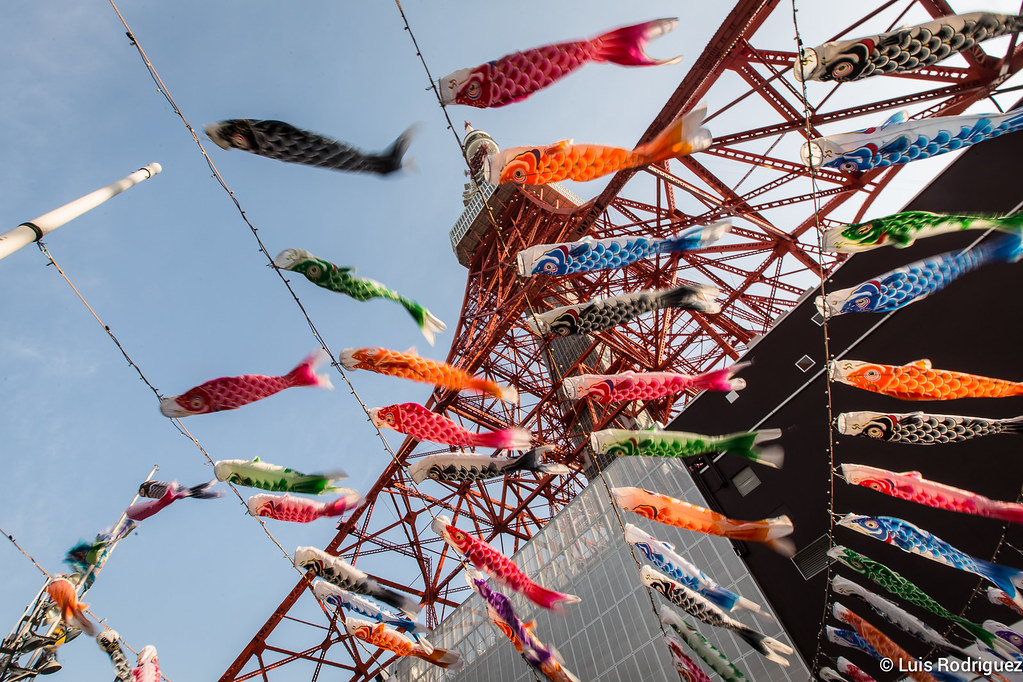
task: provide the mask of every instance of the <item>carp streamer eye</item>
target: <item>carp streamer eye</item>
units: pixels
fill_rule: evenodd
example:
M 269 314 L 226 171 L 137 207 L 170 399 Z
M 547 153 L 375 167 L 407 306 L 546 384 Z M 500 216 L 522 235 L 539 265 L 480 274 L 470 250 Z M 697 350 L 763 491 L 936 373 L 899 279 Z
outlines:
M 557 264 L 552 262 L 544 264 L 543 268 L 545 272 L 556 273 L 557 271 Z
M 854 63 L 847 61 L 843 61 L 835 66 L 832 70 L 832 76 L 836 79 L 843 79 L 851 75 L 854 70 Z
M 308 279 L 313 280 L 317 279 L 321 277 L 323 273 L 323 269 L 320 265 L 316 264 L 310 264 L 307 268 L 305 273 Z
M 246 149 L 250 147 L 247 138 L 243 134 L 239 133 L 234 133 L 230 135 L 230 141 L 232 145 L 238 148 Z
M 471 81 L 466 90 L 466 94 L 469 98 L 474 99 L 478 99 L 481 93 L 481 87 L 478 81 Z
M 866 380 L 870 381 L 877 381 L 881 376 L 879 371 L 875 369 L 870 369 L 865 371 L 863 375 Z
M 395 416 L 393 412 L 388 412 L 383 415 L 383 420 L 387 423 L 391 425 L 395 425 Z
M 526 178 L 526 174 L 523 168 L 515 168 L 511 174 L 512 180 L 520 184 L 525 183 Z
M 864 432 L 866 436 L 873 438 L 879 439 L 883 437 L 884 433 L 883 429 L 878 426 L 871 426 Z
M 858 164 L 854 161 L 844 161 L 846 162 L 841 163 L 839 167 L 841 171 L 846 172 L 855 172 L 859 170 Z
M 203 398 L 199 396 L 195 396 L 188 400 L 188 405 L 190 409 L 194 410 L 198 410 L 204 408 L 205 402 Z

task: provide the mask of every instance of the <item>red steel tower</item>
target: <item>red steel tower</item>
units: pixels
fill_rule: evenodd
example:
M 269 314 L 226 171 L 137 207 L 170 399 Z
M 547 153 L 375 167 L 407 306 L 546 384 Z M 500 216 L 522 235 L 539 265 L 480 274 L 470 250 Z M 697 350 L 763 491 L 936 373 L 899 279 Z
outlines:
M 858 221 L 903 166 L 852 174 L 820 169 L 814 177 L 798 159 L 799 146 L 826 124 L 842 122 L 831 133 L 865 127 L 901 107 L 916 107 L 915 117 L 957 114 L 990 95 L 1023 65 L 1023 50 L 1012 41 L 1005 55 L 991 55 L 976 47 L 964 53 L 959 66 L 933 66 L 903 75 L 873 78 L 885 86 L 856 92 L 900 92 L 868 102 L 848 103 L 847 86 L 813 83 L 805 109 L 801 86 L 791 75 L 796 53 L 759 45 L 771 39 L 758 33 L 771 16 L 791 17 L 791 5 L 774 0 L 739 0 L 639 142 L 647 142 L 669 122 L 706 100 L 712 107 L 707 124 L 716 135 L 711 149 L 692 157 L 616 174 L 597 198 L 582 204 L 557 187 L 486 186 L 473 196 L 451 236 L 455 254 L 468 271 L 464 303 L 447 362 L 518 388 L 522 400 L 517 406 L 437 389 L 428 406 L 473 429 L 492 429 L 520 423 L 534 435 L 534 444 L 555 445 L 555 458 L 573 468 L 565 477 L 518 474 L 485 482 L 413 484 L 401 466 L 412 458 L 439 451 L 407 438 L 367 495 L 368 503 L 343 523 L 327 549 L 354 563 L 369 555 L 396 551 L 418 570 L 412 587 L 381 580 L 387 586 L 414 594 L 424 602 L 428 623 L 435 624 L 463 599 L 459 564 L 430 529 L 431 514 L 445 514 L 510 555 L 599 472 L 586 453 L 586 434 L 595 428 L 670 420 L 688 397 L 605 407 L 587 401 L 567 402 L 560 391 L 560 377 L 581 373 L 614 373 L 627 370 L 698 373 L 734 360 L 838 262 L 817 247 L 818 227 Z M 220 680 L 277 679 L 286 665 L 288 680 L 310 669 L 314 681 L 322 669 L 343 670 L 353 681 L 371 679 L 394 660 L 388 651 L 363 649 L 325 609 L 316 623 L 296 613 L 300 601 L 317 603 L 304 579 L 291 590 Z M 701 251 L 664 255 L 617 270 L 553 278 L 519 278 L 513 256 L 532 244 L 629 235 L 670 236 L 689 226 L 731 219 L 731 234 Z M 720 289 L 721 314 L 713 315 L 669 310 L 646 316 L 593 337 L 579 336 L 550 341 L 534 335 L 524 324 L 530 312 L 643 289 L 664 288 L 689 281 L 714 285 Z M 860 35 L 955 13 L 944 0 L 889 0 L 829 39 Z

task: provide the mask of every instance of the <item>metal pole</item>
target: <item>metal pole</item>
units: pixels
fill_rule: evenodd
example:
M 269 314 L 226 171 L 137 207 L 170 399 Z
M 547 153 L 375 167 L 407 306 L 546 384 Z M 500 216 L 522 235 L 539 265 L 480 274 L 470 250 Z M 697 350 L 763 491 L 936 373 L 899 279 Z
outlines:
M 160 173 L 162 169 L 159 163 L 154 162 L 119 180 L 32 220 L 22 224 L 0 236 L 0 260 L 34 241 L 39 241 L 45 235 L 142 181 Z
M 45 647 L 32 649 L 24 668 L 16 665 L 19 659 L 25 654 L 20 651 L 20 646 L 32 635 L 32 631 L 41 621 L 43 612 L 52 606 L 45 592 L 48 580 L 27 608 L 19 622 L 0 646 L 0 682 L 13 682 L 17 680 L 35 678 L 37 674 L 33 668 L 39 660 Z M 111 538 L 118 538 L 105 547 L 96 560 L 82 576 L 76 588 L 80 599 L 87 590 L 87 578 L 101 569 L 120 540 L 118 535 L 128 521 L 126 513 L 122 514 L 111 530 Z M 43 637 L 52 638 L 59 624 L 58 620 L 47 627 Z M 145 480 L 149 482 L 159 469 L 158 465 L 154 465 Z M 134 504 L 139 498 L 137 491 L 130 504 Z M 13 671 L 14 677 L 8 676 Z

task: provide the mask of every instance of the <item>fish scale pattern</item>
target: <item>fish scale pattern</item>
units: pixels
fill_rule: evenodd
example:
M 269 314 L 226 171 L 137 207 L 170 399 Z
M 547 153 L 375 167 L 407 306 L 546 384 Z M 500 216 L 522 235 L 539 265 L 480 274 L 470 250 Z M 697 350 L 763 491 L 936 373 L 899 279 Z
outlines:
M 586 41 L 573 42 L 546 46 L 509 55 L 489 63 L 489 78 L 494 96 L 497 100 L 511 102 L 523 97 L 519 93 L 525 92 L 529 93 L 547 86 L 558 80 L 579 67 L 589 60 L 592 52 Z
M 889 244 L 901 249 L 912 245 L 916 239 L 943 233 L 971 229 L 995 229 L 1012 233 L 1020 233 L 1023 228 L 1023 213 L 1000 218 L 971 216 L 944 215 L 921 211 L 908 211 L 861 223 L 829 228 L 824 235 L 825 249 L 843 252 L 855 252 L 868 250 Z
M 345 170 L 382 173 L 392 171 L 393 161 L 390 157 L 366 154 L 335 140 L 300 129 L 280 121 L 252 121 L 252 131 L 256 141 L 256 153 L 276 159 L 309 165 Z
M 918 445 L 944 444 L 969 440 L 975 438 L 1005 433 L 1019 433 L 1023 426 L 1017 418 L 996 420 L 983 418 L 924 414 L 894 415 L 876 414 L 861 430 L 862 435 L 884 441 Z
M 881 145 L 869 143 L 840 155 L 822 165 L 847 172 L 862 171 L 907 163 L 914 160 L 920 160 L 969 146 L 1023 129 L 1023 114 L 1016 114 L 996 122 L 993 118 L 982 118 L 969 125 L 961 125 L 956 131 L 953 124 L 931 136 L 913 133 L 900 135 Z

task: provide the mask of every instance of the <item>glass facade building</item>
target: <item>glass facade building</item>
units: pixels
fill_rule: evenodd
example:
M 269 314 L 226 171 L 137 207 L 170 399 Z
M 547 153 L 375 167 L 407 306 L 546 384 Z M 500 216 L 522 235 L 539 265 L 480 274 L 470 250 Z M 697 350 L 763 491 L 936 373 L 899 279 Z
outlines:
M 604 469 L 602 480 L 599 476 L 513 557 L 517 565 L 545 587 L 579 596 L 582 602 L 565 607 L 562 613 L 548 613 L 517 594 L 513 598 L 516 612 L 523 621 L 536 620 L 535 634 L 542 643 L 559 651 L 567 669 L 586 682 L 654 682 L 679 680 L 666 646 L 655 609 L 669 602 L 640 583 L 639 568 L 645 561 L 641 554 L 635 557 L 623 537 L 623 524 L 632 523 L 667 543 L 725 587 L 772 610 L 728 540 L 659 524 L 627 511 L 619 515 L 611 504 L 608 487 L 637 485 L 703 506 L 703 499 L 680 460 L 639 457 L 618 458 Z M 504 635 L 489 620 L 484 602 L 474 593 L 440 623 L 429 639 L 436 646 L 457 650 L 465 661 L 462 670 L 451 672 L 414 658 L 403 658 L 391 668 L 392 679 L 410 682 L 529 682 L 538 678 Z M 791 656 L 788 669 L 764 658 L 730 631 L 709 627 L 673 607 L 738 666 L 751 682 L 807 681 L 810 673 L 798 655 Z M 777 622 L 742 611 L 731 614 L 742 622 L 784 642 L 791 643 Z M 707 673 L 717 677 L 694 655 L 690 655 Z

